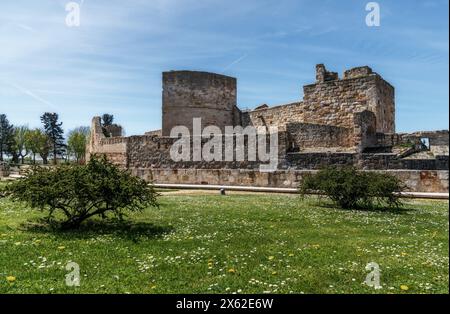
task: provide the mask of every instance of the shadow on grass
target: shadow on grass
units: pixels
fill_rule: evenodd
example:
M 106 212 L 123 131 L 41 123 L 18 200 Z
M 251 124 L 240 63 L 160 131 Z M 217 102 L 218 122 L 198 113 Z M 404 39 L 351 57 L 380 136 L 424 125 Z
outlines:
M 137 242 L 151 238 L 160 238 L 164 235 L 173 232 L 174 227 L 170 226 L 161 226 L 145 222 L 120 221 L 114 220 L 91 220 L 83 222 L 79 228 L 66 230 L 60 228 L 60 225 L 54 222 L 48 222 L 47 220 L 40 218 L 42 219 L 29 220 L 21 224 L 20 229 L 26 231 L 50 234 L 63 238 L 72 239 L 83 239 L 90 238 L 101 235 L 112 235 L 128 239 L 134 242 Z
M 388 213 L 402 215 L 400 214 L 405 214 L 409 212 L 415 211 L 416 209 L 409 207 L 410 204 L 404 204 L 399 207 L 391 207 L 380 205 L 373 205 L 369 207 L 365 207 L 359 205 L 353 208 L 343 208 L 336 204 L 326 200 L 319 201 L 315 204 L 319 207 L 324 208 L 341 210 L 345 211 L 348 210 L 364 212 L 373 212 Z

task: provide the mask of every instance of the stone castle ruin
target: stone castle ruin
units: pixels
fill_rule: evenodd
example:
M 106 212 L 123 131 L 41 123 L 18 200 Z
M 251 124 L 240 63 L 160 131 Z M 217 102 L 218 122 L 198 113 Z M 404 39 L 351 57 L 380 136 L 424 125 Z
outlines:
M 112 162 L 147 180 L 160 183 L 239 185 L 270 187 L 296 187 L 304 174 L 318 169 L 326 165 L 353 165 L 363 170 L 387 171 L 400 177 L 412 191 L 429 192 L 448 192 L 449 130 L 411 133 L 395 133 L 395 88 L 367 66 L 359 67 L 345 71 L 341 79 L 336 72 L 328 72 L 324 65 L 320 64 L 316 66 L 316 82 L 303 87 L 304 99 L 297 102 L 272 107 L 262 105 L 251 111 L 240 111 L 237 102 L 237 79 L 213 73 L 189 71 L 173 71 L 163 73 L 162 109 L 162 129 L 148 132 L 141 136 L 122 137 L 120 129 L 115 128 L 113 132 L 104 132 L 99 117 L 93 117 L 90 141 L 88 147 L 88 157 L 93 154 L 104 154 Z M 226 127 L 244 127 L 251 126 L 269 129 L 274 127 L 278 129 L 278 160 L 276 172 L 260 172 L 259 167 L 261 163 L 247 158 L 243 160 L 175 161 L 171 158 L 170 149 L 179 138 L 170 134 L 175 126 L 184 126 L 193 132 L 193 120 L 201 118 L 202 127 L 215 126 L 223 131 L 222 140 L 225 144 L 227 136 L 235 136 L 225 132 Z M 209 139 L 201 138 L 202 143 Z

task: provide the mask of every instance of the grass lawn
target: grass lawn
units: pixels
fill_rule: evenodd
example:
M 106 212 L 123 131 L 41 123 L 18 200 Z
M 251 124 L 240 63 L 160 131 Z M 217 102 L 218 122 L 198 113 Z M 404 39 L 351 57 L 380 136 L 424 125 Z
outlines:
M 369 212 L 340 210 L 320 204 L 316 199 L 300 200 L 297 196 L 281 195 L 177 195 L 162 195 L 160 209 L 149 209 L 141 213 L 132 214 L 125 225 L 93 222 L 77 232 L 50 232 L 29 223 L 43 216 L 40 212 L 31 210 L 6 199 L 0 199 L 0 293 L 270 293 L 448 293 L 449 258 L 448 201 L 409 200 L 403 212 Z M 363 284 L 368 272 L 365 268 L 371 261 L 380 265 L 382 289 L 376 290 Z M 81 284 L 78 288 L 65 286 L 66 265 L 70 260 L 80 265 Z M 14 276 L 16 281 L 8 282 L 6 276 Z

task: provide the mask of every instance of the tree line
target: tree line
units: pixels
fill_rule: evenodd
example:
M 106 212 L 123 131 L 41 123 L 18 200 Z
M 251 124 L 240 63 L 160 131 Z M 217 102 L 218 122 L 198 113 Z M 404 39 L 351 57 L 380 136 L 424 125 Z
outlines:
M 40 118 L 43 127 L 31 129 L 24 125 L 20 126 L 15 126 L 11 124 L 7 118 L 6 114 L 0 114 L 0 161 L 4 161 L 4 157 L 9 157 L 13 163 L 24 163 L 27 156 L 31 158 L 33 164 L 36 164 L 36 155 L 40 156 L 44 164 L 48 164 L 51 157 L 55 165 L 58 159 L 74 160 L 78 163 L 84 163 L 90 128 L 82 126 L 71 130 L 67 135 L 67 141 L 64 136 L 63 123 L 59 121 L 59 117 L 57 113 L 46 112 Z M 103 127 L 112 124 L 113 120 L 113 116 L 109 114 L 103 114 Z

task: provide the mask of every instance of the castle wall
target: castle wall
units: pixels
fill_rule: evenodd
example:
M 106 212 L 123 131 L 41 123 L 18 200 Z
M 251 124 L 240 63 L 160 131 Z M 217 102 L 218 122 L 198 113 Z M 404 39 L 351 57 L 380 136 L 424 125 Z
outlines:
M 302 102 L 297 102 L 295 103 L 287 104 L 273 107 L 256 110 L 242 113 L 243 126 L 251 125 L 256 127 L 261 126 L 277 126 L 280 130 L 284 130 L 287 123 L 294 122 L 303 122 L 303 113 L 304 111 Z
M 202 117 L 202 126 L 215 125 L 222 129 L 226 126 L 233 126 L 236 118 L 236 101 L 237 97 L 236 88 L 236 79 L 234 78 L 212 73 L 189 71 L 173 71 L 163 73 L 162 136 L 169 136 L 173 127 L 180 125 L 188 127 L 192 135 L 192 128 L 193 118 Z
M 281 170 L 271 173 L 260 172 L 256 170 L 242 169 L 142 169 L 134 168 L 132 173 L 154 183 L 167 184 L 197 184 L 247 186 L 264 187 L 297 188 L 303 177 L 307 174 L 313 173 L 315 170 Z M 397 177 L 406 184 L 410 192 L 425 192 L 448 193 L 448 179 L 449 171 L 423 170 L 425 171 L 413 170 L 390 170 L 386 172 Z
M 86 160 L 89 160 L 91 155 L 96 154 L 101 155 L 105 155 L 109 161 L 125 169 L 128 165 L 128 149 L 127 144 L 129 139 L 125 137 L 111 137 L 107 138 L 104 134 L 101 123 L 101 117 L 93 117 L 91 125 L 90 139 L 87 147 Z
M 415 140 L 419 141 L 423 139 L 428 139 L 431 153 L 435 155 L 449 155 L 449 130 L 443 130 L 441 131 L 422 131 L 406 134 L 400 134 L 402 142 L 411 141 Z
M 287 131 L 289 140 L 288 150 L 292 151 L 314 149 L 321 151 L 325 148 L 336 151 L 352 148 L 362 150 L 367 147 L 377 145 L 376 130 L 376 115 L 370 111 L 366 110 L 356 113 L 350 112 L 346 115 L 352 118 L 352 122 L 345 127 L 327 124 L 306 123 L 302 122 L 305 118 L 305 103 L 294 103 L 285 105 L 257 110 L 243 113 L 244 120 L 246 125 L 261 126 L 278 126 L 279 130 Z M 324 122 L 318 115 L 314 120 Z
M 110 125 L 103 127 L 103 133 L 109 137 L 118 137 L 122 136 L 123 131 L 121 126 L 116 124 L 111 124 L 113 125 Z
M 377 134 L 377 144 L 380 146 L 393 146 L 408 145 L 419 142 L 423 139 L 428 139 L 431 153 L 436 156 L 443 155 L 449 155 L 449 130 L 441 130 L 439 131 L 421 131 L 410 133 L 406 133 L 384 134 L 381 133 Z
M 107 132 L 113 137 L 105 137 L 99 116 L 93 119 L 88 154 L 106 155 L 109 160 L 123 168 L 129 169 L 140 177 L 160 183 L 174 183 L 248 185 L 276 187 L 296 187 L 302 175 L 329 165 L 353 165 L 364 171 L 385 171 L 396 175 L 409 185 L 412 191 L 431 192 L 448 192 L 448 169 L 449 165 L 448 146 L 449 136 L 448 131 L 395 134 L 395 115 L 394 88 L 368 67 L 357 67 L 344 72 L 343 80 L 334 72 L 330 72 L 322 65 L 316 65 L 316 83 L 304 86 L 304 101 L 269 108 L 266 104 L 252 111 L 241 112 L 236 105 L 236 79 L 218 74 L 188 71 L 163 72 L 163 129 L 149 132 L 142 136 L 121 137 L 119 132 Z M 190 145 L 189 160 L 174 161 L 170 153 L 171 148 L 178 139 L 169 137 L 172 128 L 179 125 L 186 126 L 192 134 L 192 122 L 194 118 L 202 118 L 202 128 L 211 125 L 217 126 L 223 130 L 227 126 L 278 127 L 278 170 L 271 173 L 259 172 L 262 162 L 248 160 L 248 140 L 244 141 L 244 160 L 226 159 L 207 161 L 203 159 L 194 162 L 194 143 L 199 137 L 188 139 Z M 393 153 L 392 147 L 402 147 L 409 143 L 420 143 L 421 138 L 429 138 L 432 157 L 419 153 L 410 159 L 401 157 L 403 153 Z M 222 159 L 226 156 L 225 151 L 226 141 L 231 138 L 236 151 L 236 138 L 225 135 L 218 140 L 222 145 Z M 202 138 L 200 142 L 201 150 L 210 139 Z
M 102 134 L 97 135 L 95 128 L 93 126 L 91 134 L 91 140 L 88 146 L 88 158 L 93 154 L 106 156 L 109 161 L 123 168 L 173 168 L 171 169 L 182 168 L 235 169 L 239 168 L 250 169 L 259 169 L 260 165 L 266 163 L 259 161 L 257 152 L 256 161 L 249 157 L 249 140 L 246 135 L 243 139 L 243 146 L 237 146 L 238 141 L 235 135 L 223 135 L 219 137 L 222 152 L 220 160 L 205 161 L 203 157 L 199 162 L 194 159 L 194 149 L 197 153 L 197 148 L 194 144 L 198 139 L 191 137 L 187 139 L 189 144 L 190 151 L 187 160 L 174 161 L 171 155 L 171 149 L 176 142 L 179 142 L 179 138 L 163 137 L 152 135 L 107 138 Z M 277 156 L 281 162 L 286 154 L 287 140 L 287 136 L 286 132 L 281 132 L 277 134 L 278 147 Z M 228 143 L 233 144 L 234 155 L 230 158 L 226 158 L 226 148 Z M 211 139 L 199 137 L 200 150 L 204 151 L 204 147 Z M 266 152 L 270 151 L 269 146 L 272 140 L 271 135 L 266 134 Z M 243 160 L 237 160 L 236 155 L 238 150 L 243 152 Z M 256 141 L 255 151 L 258 152 L 258 141 Z
M 416 170 L 449 170 L 449 156 L 437 156 L 431 159 L 411 159 L 399 158 L 396 154 L 388 153 L 381 153 L 379 154 L 362 154 L 358 160 L 357 165 L 362 169 L 369 169 L 373 170 L 382 169 L 386 170 L 393 169 Z
M 353 129 L 333 126 L 302 123 L 297 123 L 293 122 L 286 125 L 286 130 L 289 135 L 289 149 L 296 151 L 314 150 L 319 151 L 324 149 L 328 149 L 337 151 L 354 146 Z
M 322 65 L 318 65 L 316 75 L 317 83 L 304 86 L 304 96 L 303 101 L 274 107 L 258 109 L 253 111 L 243 113 L 243 120 L 245 125 L 264 126 L 277 126 L 283 130 L 287 124 L 292 122 L 325 125 L 347 128 L 355 128 L 354 114 L 367 110 L 371 111 L 375 114 L 376 122 L 376 132 L 391 133 L 395 132 L 395 115 L 394 88 L 368 67 L 360 67 L 345 71 L 343 79 L 339 79 L 336 73 L 327 71 Z
M 288 153 L 286 157 L 286 161 L 288 164 L 290 169 L 301 170 L 316 170 L 328 166 L 336 165 L 341 166 L 349 166 L 356 165 L 358 160 L 358 156 L 356 153 L 346 152 L 300 152 L 298 153 Z
M 395 132 L 395 91 L 393 87 L 379 75 L 375 75 L 375 94 L 373 98 L 369 98 L 368 103 L 368 109 L 375 113 L 377 120 L 377 131 L 387 133 Z
M 409 159 L 399 158 L 396 154 L 386 153 L 373 154 L 369 153 L 333 152 L 301 152 L 297 153 L 288 153 L 285 160 L 291 169 L 319 169 L 325 166 L 339 165 L 342 166 L 357 166 L 359 169 L 370 170 L 449 170 L 449 156 L 438 156 L 432 159 Z
M 122 137 L 116 137 L 114 138 L 106 138 L 101 140 L 95 147 L 95 154 L 100 155 L 105 155 L 109 161 L 123 168 L 128 168 L 128 138 Z
M 144 135 L 149 136 L 162 136 L 162 130 L 154 130 L 146 132 L 145 131 Z
M 357 147 L 359 152 L 363 152 L 367 147 L 373 147 L 377 145 L 376 118 L 375 114 L 371 111 L 365 109 L 364 111 L 356 113 L 353 118 L 354 126 L 354 133 L 353 144 Z
M 302 116 L 302 121 L 306 123 L 311 123 L 340 126 L 341 127 L 353 127 L 353 114 L 365 110 L 369 110 L 375 113 L 377 123 L 377 132 L 391 133 L 395 132 L 395 117 L 394 88 L 377 74 L 371 72 L 370 68 L 362 72 L 359 68 L 355 73 L 347 72 L 346 76 L 342 79 L 325 81 L 307 85 L 303 87 L 304 92 Z
M 449 160 L 448 156 L 439 156 L 435 159 L 420 160 L 414 159 L 400 159 L 393 154 L 326 153 L 286 153 L 289 132 L 281 132 L 279 136 L 279 170 L 272 173 L 260 172 L 259 167 L 261 163 L 256 161 L 188 161 L 174 162 L 170 156 L 170 148 L 177 139 L 157 136 L 141 136 L 105 138 L 102 132 L 96 133 L 96 122 L 94 118 L 94 127 L 91 136 L 97 140 L 89 144 L 89 154 L 105 155 L 113 163 L 123 168 L 129 169 L 135 174 L 147 180 L 159 183 L 181 183 L 202 184 L 245 185 L 276 187 L 296 187 L 300 179 L 301 175 L 328 165 L 356 165 L 361 169 L 370 170 L 385 171 L 398 176 L 414 191 L 427 192 L 448 192 L 448 172 Z M 201 143 L 205 143 L 208 139 L 203 139 Z
M 180 139 L 176 138 L 151 136 L 134 136 L 129 138 L 127 149 L 128 149 L 128 164 L 129 168 L 191 168 L 228 169 L 245 168 L 258 169 L 262 162 L 249 159 L 248 152 L 248 139 L 244 137 L 244 143 L 243 147 L 239 147 L 243 152 L 244 160 L 236 160 L 235 156 L 230 160 L 226 159 L 225 149 L 227 140 L 232 144 L 236 155 L 236 145 L 237 141 L 235 136 L 224 135 L 218 139 L 221 143 L 222 160 L 203 161 L 205 160 L 194 161 L 195 138 L 188 138 L 190 148 L 189 159 L 182 161 L 174 161 L 170 153 L 171 146 Z M 278 134 L 278 158 L 283 159 L 286 153 L 286 134 L 282 132 Z M 199 138 L 201 150 L 210 139 L 205 138 Z M 270 137 L 266 135 L 266 143 L 270 143 Z M 267 151 L 269 149 L 267 144 Z

